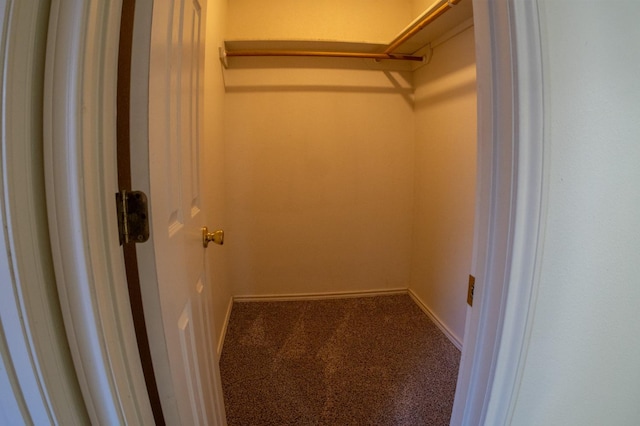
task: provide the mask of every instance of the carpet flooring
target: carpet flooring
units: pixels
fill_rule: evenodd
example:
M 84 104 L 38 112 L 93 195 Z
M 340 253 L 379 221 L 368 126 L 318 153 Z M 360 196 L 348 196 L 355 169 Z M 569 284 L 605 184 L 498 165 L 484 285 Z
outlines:
M 256 426 L 261 425 L 449 425 L 460 357 L 460 352 L 429 319 L 407 294 L 386 296 L 307 301 L 265 302 L 240 302 L 233 305 L 220 365 L 228 425 Z

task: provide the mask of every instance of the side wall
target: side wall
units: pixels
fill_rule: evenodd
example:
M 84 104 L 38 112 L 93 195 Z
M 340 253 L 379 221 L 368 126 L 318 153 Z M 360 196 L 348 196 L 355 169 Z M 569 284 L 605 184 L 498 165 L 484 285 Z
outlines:
M 415 157 L 415 199 L 412 254 L 411 281 L 410 288 L 432 314 L 446 327 L 458 342 L 462 342 L 466 313 L 466 284 L 471 265 L 475 198 L 476 162 L 476 83 L 473 27 L 469 27 L 461 33 L 434 48 L 431 62 L 414 73 L 416 134 Z
M 545 103 L 545 146 L 549 147 L 547 154 L 548 207 L 539 275 L 539 286 L 525 367 L 511 424 L 521 425 L 599 424 L 636 425 L 640 416 L 640 362 L 640 336 L 637 319 L 640 302 L 640 222 L 637 217 L 640 206 L 640 123 L 640 85 L 638 81 L 640 28 L 636 19 L 640 14 L 640 3 L 633 1 L 615 1 L 613 7 L 610 3 L 573 1 L 561 2 L 540 1 Z

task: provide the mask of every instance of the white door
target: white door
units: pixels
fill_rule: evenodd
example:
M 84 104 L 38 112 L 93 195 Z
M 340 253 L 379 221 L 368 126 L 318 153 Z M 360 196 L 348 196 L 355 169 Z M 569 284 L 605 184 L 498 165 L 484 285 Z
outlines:
M 154 2 L 151 25 L 148 88 L 148 163 L 151 240 L 138 246 L 143 301 L 155 373 L 164 415 L 168 425 L 220 425 L 225 424 L 217 357 L 213 349 L 214 331 L 212 324 L 212 298 L 205 266 L 205 249 L 202 243 L 201 227 L 207 225 L 202 205 L 202 187 L 200 158 L 202 138 L 202 113 L 205 13 L 203 0 L 162 0 Z M 133 168 L 146 158 L 136 158 L 135 148 L 132 152 Z

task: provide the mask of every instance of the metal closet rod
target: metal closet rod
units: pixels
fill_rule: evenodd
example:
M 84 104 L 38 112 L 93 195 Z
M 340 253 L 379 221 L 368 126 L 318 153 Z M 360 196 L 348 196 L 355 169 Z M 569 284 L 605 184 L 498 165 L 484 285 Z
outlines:
M 331 57 L 354 58 L 360 58 L 380 60 L 390 60 L 423 61 L 423 57 L 402 54 L 384 53 L 371 53 L 349 52 L 315 51 L 281 50 L 227 50 L 224 54 L 228 57 L 241 57 L 272 56 L 319 57 Z
M 444 0 L 440 5 L 432 8 L 423 16 L 417 20 L 393 40 L 388 45 L 383 53 L 345 52 L 323 51 L 281 50 L 224 50 L 224 56 L 229 57 L 272 57 L 277 56 L 281 57 L 285 56 L 304 57 L 331 57 L 354 58 L 360 58 L 380 60 L 395 60 L 416 61 L 420 62 L 424 61 L 424 57 L 404 54 L 400 54 L 392 53 L 398 48 L 425 27 L 462 0 Z

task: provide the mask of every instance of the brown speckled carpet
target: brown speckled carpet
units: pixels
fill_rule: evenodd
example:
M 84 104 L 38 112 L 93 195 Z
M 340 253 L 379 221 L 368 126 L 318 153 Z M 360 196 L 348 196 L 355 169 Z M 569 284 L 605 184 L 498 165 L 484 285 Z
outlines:
M 234 303 L 221 359 L 221 371 L 228 426 L 292 425 L 448 425 L 453 402 L 460 355 L 459 351 L 426 316 L 408 295 L 385 296 L 308 301 Z

